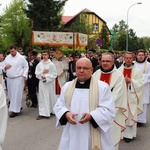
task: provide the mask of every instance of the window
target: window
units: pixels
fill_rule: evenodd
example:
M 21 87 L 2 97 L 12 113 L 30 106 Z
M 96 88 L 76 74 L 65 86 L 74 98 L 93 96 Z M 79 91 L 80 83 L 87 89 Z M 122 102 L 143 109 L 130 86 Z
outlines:
M 98 23 L 93 23 L 93 29 L 94 31 L 98 31 Z

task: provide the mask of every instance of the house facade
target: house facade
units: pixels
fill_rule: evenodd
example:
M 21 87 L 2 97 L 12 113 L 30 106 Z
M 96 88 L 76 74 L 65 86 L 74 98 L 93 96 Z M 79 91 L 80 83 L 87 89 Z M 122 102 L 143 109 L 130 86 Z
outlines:
M 85 9 L 80 12 L 74 16 L 62 16 L 62 21 L 64 25 L 64 31 L 67 31 L 72 28 L 73 24 L 81 14 L 84 14 L 82 13 L 86 14 L 86 19 L 92 31 L 90 34 L 91 35 L 97 35 L 101 32 L 103 24 L 105 26 L 109 37 L 110 33 L 111 34 L 106 22 L 94 12 L 89 10 L 85 8 Z

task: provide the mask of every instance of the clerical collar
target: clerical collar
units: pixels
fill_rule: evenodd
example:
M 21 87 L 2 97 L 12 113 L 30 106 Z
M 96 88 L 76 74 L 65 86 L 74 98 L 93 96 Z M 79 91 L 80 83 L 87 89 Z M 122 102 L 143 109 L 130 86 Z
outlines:
M 100 66 L 101 71 L 105 73 L 111 72 L 114 68 L 114 64 L 111 69 L 107 70 L 107 71 L 102 68 L 102 66 Z
M 146 58 L 142 61 L 138 61 L 136 58 L 136 62 L 140 63 L 144 63 L 146 59 Z
M 133 62 L 130 66 L 126 66 L 125 62 L 123 65 L 128 68 L 131 68 L 134 64 Z
M 91 78 L 90 78 L 84 82 L 80 82 L 78 79 L 76 83 L 76 88 L 78 88 L 89 89 L 90 85 Z

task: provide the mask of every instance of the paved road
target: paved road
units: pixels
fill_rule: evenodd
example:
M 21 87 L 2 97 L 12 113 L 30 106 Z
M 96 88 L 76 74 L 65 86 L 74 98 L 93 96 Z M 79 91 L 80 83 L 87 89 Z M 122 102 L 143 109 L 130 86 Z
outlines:
M 150 150 L 150 105 L 148 106 L 147 121 L 148 121 L 147 124 L 143 127 L 137 128 L 137 136 L 134 140 L 129 143 L 125 143 L 124 141 L 121 141 L 120 148 L 119 150 Z
M 24 103 L 23 105 L 24 105 L 23 111 L 21 115 L 16 117 L 17 118 L 9 118 L 8 121 L 8 126 L 5 141 L 3 145 L 2 146 L 3 150 L 56 150 L 59 142 L 62 131 L 62 127 L 61 129 L 56 129 L 55 126 L 55 116 L 53 116 L 49 119 L 37 120 L 36 119 L 38 112 L 37 108 L 27 108 Z M 119 150 L 150 150 L 150 115 L 148 117 L 148 122 L 146 126 L 144 127 L 139 128 L 138 127 L 137 138 L 130 143 L 126 143 L 123 141 L 121 141 L 120 148 Z M 148 114 L 150 114 L 150 106 L 149 107 Z

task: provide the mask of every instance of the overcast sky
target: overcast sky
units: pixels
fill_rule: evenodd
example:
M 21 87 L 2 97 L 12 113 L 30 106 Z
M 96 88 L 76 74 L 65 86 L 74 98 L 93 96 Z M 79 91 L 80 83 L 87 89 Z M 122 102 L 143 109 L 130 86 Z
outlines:
M 64 15 L 68 16 L 72 16 L 76 14 L 86 8 L 94 12 L 100 17 L 107 22 L 109 29 L 111 29 L 115 23 L 119 24 L 119 21 L 123 20 L 127 22 L 127 12 L 129 8 L 128 18 L 128 22 L 129 28 L 132 28 L 138 37 L 149 36 L 150 38 L 150 0 L 68 0 L 64 8 Z M 3 10 L 6 6 L 6 4 L 10 4 L 11 0 L 0 0 L 0 4 L 1 2 L 2 4 L 0 7 L 0 14 L 2 14 Z M 142 2 L 142 4 L 137 4 L 130 7 L 132 4 L 139 3 L 137 2 Z

